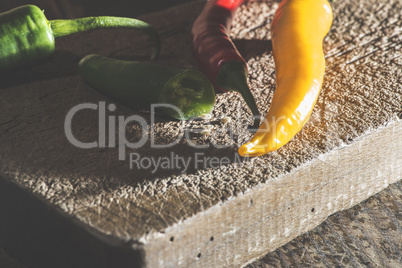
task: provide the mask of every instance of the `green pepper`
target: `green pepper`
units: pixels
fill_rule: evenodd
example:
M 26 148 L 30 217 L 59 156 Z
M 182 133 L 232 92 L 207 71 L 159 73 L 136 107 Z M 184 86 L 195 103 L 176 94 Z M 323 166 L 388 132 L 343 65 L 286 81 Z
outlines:
M 215 103 L 215 96 L 214 89 L 208 78 L 198 71 L 189 69 L 184 70 L 171 68 L 164 66 L 134 61 L 119 60 L 97 55 L 88 55 L 79 62 L 78 70 L 83 79 L 99 91 L 128 106 L 135 109 L 148 109 L 151 104 L 169 104 L 179 109 L 179 111 L 170 107 L 162 107 L 159 111 L 164 114 L 180 120 L 185 120 L 209 113 L 211 112 Z
M 142 31 L 148 34 L 154 43 L 155 47 L 151 58 L 153 59 L 158 56 L 160 48 L 160 43 L 159 38 L 155 30 L 148 24 L 139 20 L 130 18 L 114 17 L 91 17 L 68 20 L 54 20 L 48 21 L 45 16 L 43 11 L 36 6 L 32 5 L 25 5 L 0 14 L 0 72 L 19 70 L 40 64 L 50 58 L 53 54 L 55 50 L 55 38 L 79 32 L 102 28 L 111 28 L 115 27 L 132 28 Z

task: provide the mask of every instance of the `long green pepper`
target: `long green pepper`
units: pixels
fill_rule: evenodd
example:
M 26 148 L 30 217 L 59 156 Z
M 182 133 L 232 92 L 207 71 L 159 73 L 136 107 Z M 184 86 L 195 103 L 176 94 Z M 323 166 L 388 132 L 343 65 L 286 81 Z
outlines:
M 152 104 L 160 104 L 164 106 L 157 110 L 161 113 L 180 120 L 185 120 L 200 116 L 211 112 L 215 103 L 215 95 L 213 87 L 208 78 L 199 71 L 188 69 L 176 69 L 154 64 L 144 63 L 136 61 L 129 61 L 113 59 L 99 55 L 88 55 L 81 60 L 79 64 L 78 71 L 85 81 L 102 93 L 134 109 L 149 109 Z M 169 107 L 161 104 L 167 104 L 172 105 Z
M 19 70 L 34 66 L 42 63 L 48 59 L 54 54 L 55 48 L 55 38 L 89 30 L 105 28 L 133 28 L 144 32 L 149 35 L 154 44 L 154 48 L 151 59 L 155 59 L 159 55 L 160 47 L 160 42 L 157 32 L 148 24 L 140 20 L 129 18 L 100 16 L 102 17 L 91 17 L 68 20 L 52 20 L 48 21 L 43 11 L 36 6 L 32 5 L 25 5 L 0 14 L 0 72 L 13 71 Z

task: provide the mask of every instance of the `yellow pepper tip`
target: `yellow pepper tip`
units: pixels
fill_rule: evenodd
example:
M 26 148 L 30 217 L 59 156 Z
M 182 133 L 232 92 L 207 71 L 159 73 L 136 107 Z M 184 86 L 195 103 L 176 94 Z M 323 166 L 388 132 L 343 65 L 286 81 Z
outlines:
M 238 150 L 239 155 L 240 155 L 243 157 L 254 157 L 262 155 L 268 152 L 262 148 L 255 148 L 258 147 L 258 143 L 257 145 L 258 140 L 255 142 L 249 142 L 241 146 Z

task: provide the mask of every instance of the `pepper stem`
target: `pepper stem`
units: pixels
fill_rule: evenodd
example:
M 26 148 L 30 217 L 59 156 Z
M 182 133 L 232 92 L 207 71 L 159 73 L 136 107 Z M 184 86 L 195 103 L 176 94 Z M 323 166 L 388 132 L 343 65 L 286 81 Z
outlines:
M 183 87 L 179 87 L 174 90 L 175 93 L 180 96 L 185 96 L 195 98 L 201 98 L 204 92 L 203 90 L 195 91 L 194 89 Z
M 173 89 L 169 95 L 169 97 L 170 101 L 180 108 L 182 110 L 186 107 L 190 106 L 193 101 L 191 100 L 198 100 L 202 98 L 204 93 L 204 89 L 203 91 L 202 89 L 197 91 L 191 88 L 180 86 L 174 89 Z
M 219 72 L 217 77 L 216 84 L 221 88 L 228 91 L 235 91 L 241 94 L 241 95 L 253 114 L 253 126 L 258 126 L 260 121 L 260 114 L 254 98 L 247 83 L 247 70 L 246 65 L 242 62 L 233 61 L 229 61 L 222 64 Z
M 153 28 L 147 23 L 137 19 L 120 17 L 100 16 L 98 17 L 90 17 L 67 20 L 53 20 L 49 21 L 49 26 L 51 27 L 54 37 L 56 38 L 76 33 L 81 32 L 97 29 L 108 28 L 132 28 L 146 33 L 154 44 L 154 49 L 152 54 L 151 59 L 155 59 L 159 56 L 160 48 L 160 40 L 158 35 L 154 28 Z

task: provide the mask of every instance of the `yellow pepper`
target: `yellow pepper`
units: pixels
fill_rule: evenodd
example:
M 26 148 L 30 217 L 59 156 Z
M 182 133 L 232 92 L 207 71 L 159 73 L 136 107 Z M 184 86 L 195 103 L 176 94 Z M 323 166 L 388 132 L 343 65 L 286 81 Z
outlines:
M 271 27 L 273 51 L 277 86 L 272 101 L 271 106 L 263 122 L 254 136 L 249 142 L 241 146 L 238 151 L 241 156 L 250 157 L 263 155 L 278 149 L 287 143 L 299 132 L 309 119 L 321 89 L 325 68 L 325 60 L 322 47 L 323 39 L 330 29 L 332 21 L 332 8 L 326 0 L 283 0 L 279 5 L 273 20 Z

